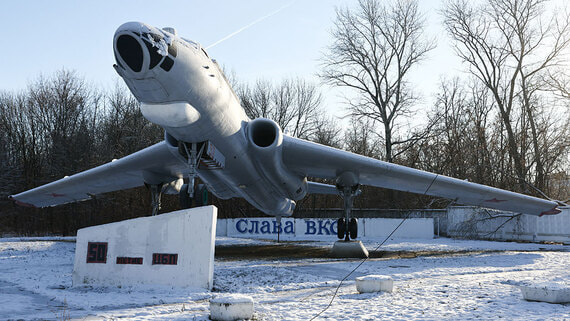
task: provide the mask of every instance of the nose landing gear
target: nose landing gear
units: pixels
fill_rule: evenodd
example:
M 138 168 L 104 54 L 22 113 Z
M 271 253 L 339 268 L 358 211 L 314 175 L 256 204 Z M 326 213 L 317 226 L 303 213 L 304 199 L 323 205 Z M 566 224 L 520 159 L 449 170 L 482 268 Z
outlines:
M 208 192 L 204 184 L 197 184 L 195 187 L 195 182 L 197 175 L 197 170 L 204 152 L 206 144 L 204 142 L 196 143 L 189 143 L 179 142 L 179 153 L 186 158 L 189 170 L 188 179 L 188 183 L 183 185 L 180 191 L 180 208 L 185 209 L 191 208 L 193 205 L 196 207 L 207 205 L 208 201 Z
M 192 196 L 189 192 L 190 189 L 189 184 L 184 184 L 180 191 L 180 207 L 183 209 L 193 208 L 193 204 L 196 207 L 204 206 L 208 204 L 208 192 L 206 186 L 203 184 L 198 184 L 194 190 Z

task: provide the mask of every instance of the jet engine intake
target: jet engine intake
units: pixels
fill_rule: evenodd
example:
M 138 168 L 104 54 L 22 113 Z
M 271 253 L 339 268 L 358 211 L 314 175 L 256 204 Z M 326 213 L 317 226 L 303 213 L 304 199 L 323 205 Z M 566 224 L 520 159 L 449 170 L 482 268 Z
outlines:
M 250 123 L 248 127 L 248 135 L 251 141 L 256 147 L 261 148 L 265 148 L 276 145 L 280 145 L 282 142 L 282 133 L 280 128 L 278 124 L 268 119 L 258 118 Z
M 281 129 L 277 123 L 271 120 L 263 118 L 258 118 L 249 123 L 247 129 L 247 136 L 255 165 L 266 178 L 284 195 L 293 200 L 298 200 L 303 198 L 307 192 L 307 178 L 292 172 L 284 165 L 282 158 L 282 152 L 283 134 Z

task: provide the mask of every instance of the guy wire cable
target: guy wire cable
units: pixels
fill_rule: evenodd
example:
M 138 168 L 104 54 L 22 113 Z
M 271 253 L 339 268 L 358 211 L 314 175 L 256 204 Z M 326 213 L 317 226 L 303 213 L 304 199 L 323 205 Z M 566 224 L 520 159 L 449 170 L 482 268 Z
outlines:
M 351 275 L 362 265 L 370 258 L 366 257 L 351 271 L 341 280 L 338 286 L 337 286 L 329 303 L 324 309 L 310 319 L 311 321 L 315 319 L 329 309 L 337 295 L 340 288 L 345 280 Z M 397 230 L 404 222 L 408 219 L 412 212 L 410 209 L 407 214 L 404 218 L 394 229 L 373 251 L 377 251 Z M 425 196 L 439 175 L 437 173 L 426 190 L 421 196 Z

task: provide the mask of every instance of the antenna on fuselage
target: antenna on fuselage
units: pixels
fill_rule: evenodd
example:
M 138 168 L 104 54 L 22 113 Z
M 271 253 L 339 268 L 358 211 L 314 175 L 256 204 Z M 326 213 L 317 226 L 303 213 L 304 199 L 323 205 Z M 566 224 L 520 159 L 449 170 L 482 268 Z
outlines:
M 243 31 L 264 20 L 276 14 L 293 4 L 296 0 L 293 0 L 287 4 L 268 14 L 259 18 L 248 24 L 233 32 L 219 40 L 210 45 L 205 48 L 207 50 L 221 43 L 226 40 L 227 40 Z

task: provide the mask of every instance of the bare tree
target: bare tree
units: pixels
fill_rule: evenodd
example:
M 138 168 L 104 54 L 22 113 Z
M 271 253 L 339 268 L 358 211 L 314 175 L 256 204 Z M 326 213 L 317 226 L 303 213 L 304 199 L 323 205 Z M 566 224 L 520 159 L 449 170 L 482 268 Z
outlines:
M 102 156 L 106 157 L 101 161 L 108 161 L 113 158 L 119 158 L 144 148 L 163 139 L 163 129 L 157 125 L 151 123 L 143 117 L 139 107 L 139 103 L 129 91 L 124 84 L 117 82 L 112 90 L 105 95 L 105 113 L 100 125 L 100 131 L 101 136 L 100 140 L 102 144 L 100 148 Z
M 243 107 L 250 118 L 255 118 L 262 117 L 271 119 L 277 122 L 283 130 L 293 136 L 306 139 L 310 139 L 314 138 L 318 130 L 318 125 L 323 123 L 320 119 L 322 115 L 321 109 L 322 97 L 316 85 L 299 78 L 294 79 L 285 79 L 276 85 L 266 80 L 258 80 L 253 87 L 245 86 L 239 86 L 237 91 Z
M 380 154 L 381 144 L 378 137 L 374 132 L 369 130 L 372 126 L 373 120 L 367 119 L 359 119 L 355 117 L 351 119 L 350 127 L 345 131 L 345 149 L 351 152 L 370 157 L 377 158 Z
M 418 10 L 418 3 L 414 0 L 400 0 L 386 6 L 377 0 L 359 0 L 357 9 L 353 11 L 348 9 L 338 9 L 334 28 L 332 33 L 333 41 L 322 61 L 323 70 L 320 76 L 323 80 L 332 85 L 352 88 L 357 94 L 356 99 L 347 99 L 351 116 L 368 118 L 383 125 L 384 152 L 386 161 L 392 162 L 394 155 L 393 149 L 397 143 L 394 138 L 396 120 L 407 113 L 416 100 L 407 80 L 412 67 L 425 58 L 427 53 L 435 47 L 435 41 L 425 39 L 423 32 L 424 19 Z
M 273 86 L 268 80 L 257 80 L 253 88 L 247 85 L 238 85 L 237 88 L 238 97 L 240 98 L 241 104 L 248 116 L 253 119 L 261 117 L 266 118 L 271 118 L 271 98 L 273 91 Z
M 71 71 L 61 70 L 51 77 L 40 77 L 29 86 L 25 106 L 22 111 L 27 114 L 33 132 L 37 133 L 36 141 L 32 145 L 39 150 L 46 160 L 44 166 L 51 179 L 59 176 L 63 173 L 74 173 L 92 165 L 96 154 L 93 148 L 95 143 L 94 128 L 97 124 L 98 112 L 100 101 L 100 95 L 98 91 L 87 85 Z
M 493 185 L 495 176 L 491 169 L 492 158 L 491 141 L 493 132 L 489 125 L 493 118 L 491 112 L 493 104 L 485 87 L 475 82 L 464 83 L 460 79 L 456 78 L 452 80 L 442 80 L 433 108 L 429 113 L 430 123 L 434 123 L 433 134 L 415 148 L 409 156 L 414 157 L 411 166 L 416 166 L 426 170 L 481 183 Z
M 534 182 L 540 189 L 545 185 L 545 165 L 543 159 L 545 136 L 540 134 L 538 119 L 544 108 L 538 104 L 541 91 L 547 89 L 545 74 L 556 74 L 555 70 L 564 65 L 563 53 L 570 43 L 570 16 L 562 9 L 547 18 L 544 8 L 545 0 L 488 0 L 480 6 L 476 7 L 463 0 L 457 0 L 446 4 L 442 12 L 446 28 L 455 41 L 456 52 L 469 66 L 469 72 L 488 88 L 492 95 L 499 112 L 500 119 L 505 132 L 509 156 L 514 166 L 515 175 L 519 178 L 522 190 L 529 190 L 525 183 L 529 174 L 534 173 Z
M 333 117 L 319 117 L 316 122 L 315 128 L 316 130 L 311 140 L 317 143 L 337 148 L 343 148 L 343 143 L 341 140 L 341 129 Z
M 6 200 L 10 192 L 22 186 L 22 174 L 25 161 L 20 156 L 25 153 L 26 145 L 21 143 L 26 141 L 21 135 L 25 133 L 26 127 L 19 127 L 22 123 L 19 121 L 18 112 L 15 102 L 17 97 L 7 93 L 0 93 L 0 164 L 2 164 L 2 169 L 0 172 L 0 201 Z M 17 151 L 15 146 L 21 146 Z

